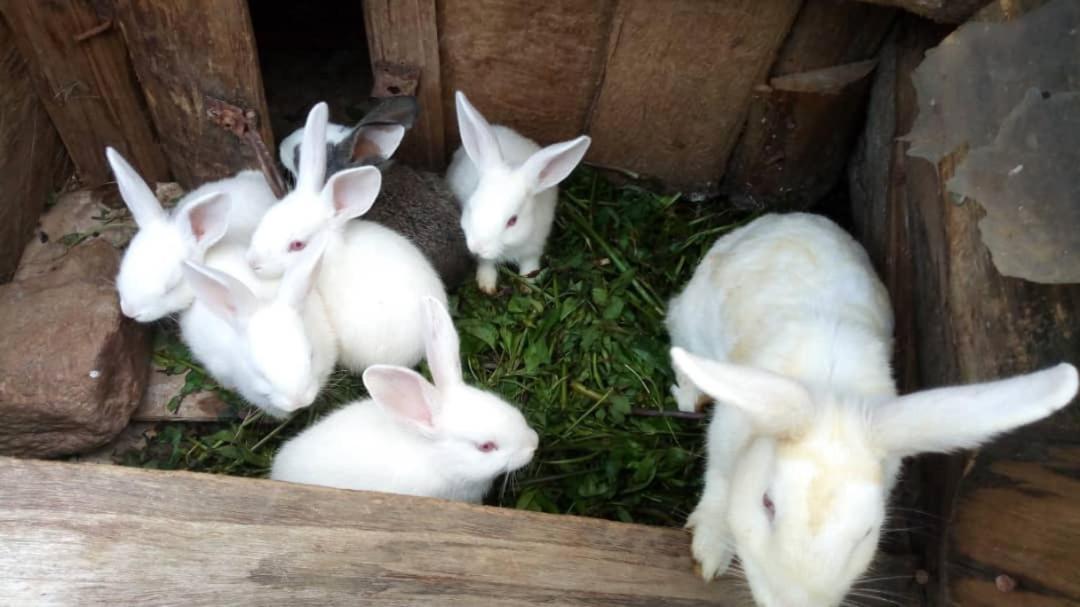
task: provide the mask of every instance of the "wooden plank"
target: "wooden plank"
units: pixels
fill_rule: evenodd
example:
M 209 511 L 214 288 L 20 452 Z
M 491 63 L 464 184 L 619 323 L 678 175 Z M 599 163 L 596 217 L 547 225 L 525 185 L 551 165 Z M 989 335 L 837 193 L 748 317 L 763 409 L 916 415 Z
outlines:
M 572 138 L 585 132 L 588 113 L 601 77 L 609 31 L 616 4 L 615 0 L 559 0 L 529 3 L 527 7 L 513 0 L 438 0 L 438 11 L 446 140 L 449 153 L 460 146 L 453 94 L 456 89 L 462 90 L 491 123 L 509 125 L 544 145 Z
M 0 458 L 0 486 L 5 488 L 0 513 L 0 593 L 14 604 L 70 604 L 301 605 L 354 604 L 398 606 L 423 604 L 512 606 L 551 605 L 690 606 L 731 604 L 732 585 L 722 582 L 706 585 L 693 573 L 686 531 L 373 493 L 346 491 L 224 476 Z
M 82 35 L 109 21 L 109 15 L 99 15 L 88 0 L 2 0 L 0 8 L 11 26 L 23 55 L 29 60 L 36 89 L 74 162 L 83 185 L 94 187 L 113 180 L 104 156 L 105 145 L 116 147 L 147 179 L 165 181 L 168 177 L 168 166 L 155 138 L 154 128 L 129 60 L 124 40 L 116 28 L 110 27 L 83 39 Z
M 846 0 L 806 0 L 803 5 L 780 51 L 771 71 L 773 77 L 827 68 L 871 59 L 877 54 L 897 14 L 895 10 L 874 5 Z
M 980 237 L 978 223 L 984 213 L 975 202 L 959 205 L 944 187 L 958 159 L 948 157 L 936 166 L 905 154 L 909 145 L 894 138 L 909 131 L 918 109 L 910 74 L 948 29 L 931 27 L 922 20 L 904 18 L 892 49 L 883 59 L 872 96 L 867 129 L 852 165 L 852 194 L 855 223 L 890 290 L 897 315 L 897 370 L 903 390 L 996 378 L 1049 366 L 1063 360 L 1080 361 L 1080 285 L 1041 285 L 999 275 Z M 1074 575 L 1080 564 L 1080 535 L 1075 520 L 1075 499 L 1070 500 L 1072 516 L 1063 516 L 1063 501 L 1074 495 L 1077 470 L 1075 441 L 1080 432 L 1080 414 L 1073 408 L 998 439 L 974 453 L 923 458 L 916 468 L 924 483 L 917 502 L 907 504 L 950 526 L 944 533 L 933 525 L 923 531 L 930 539 L 925 551 L 937 604 L 1075 605 L 1078 600 Z M 991 587 L 1002 572 L 1020 583 L 1017 592 L 1006 597 Z
M 12 32 L 4 19 L 0 18 L 0 283 L 7 282 L 15 272 L 24 248 L 34 233 L 34 228 L 50 194 L 58 185 L 68 158 L 60 139 L 35 91 L 27 63 L 16 47 Z
M 979 466 L 964 481 L 965 489 L 956 508 L 959 516 L 950 528 L 949 542 L 952 547 L 949 558 L 951 597 L 959 605 L 1063 606 L 1080 604 L 1080 550 L 1076 549 L 1080 541 L 1080 448 L 1072 445 L 1038 450 L 1041 457 L 1036 461 L 1019 461 L 990 455 L 994 460 Z
M 587 128 L 593 139 L 589 159 L 599 164 L 619 167 L 661 178 L 674 187 L 714 192 L 747 114 L 752 87 L 763 82 L 798 11 L 802 0 L 677 0 L 662 2 L 623 0 L 618 4 L 611 30 L 603 79 Z
M 744 131 L 732 155 L 723 187 L 731 200 L 738 208 L 762 210 L 806 210 L 831 191 L 841 176 L 860 125 L 861 110 L 864 106 L 874 64 L 873 60 L 772 78 L 768 86 L 757 87 L 753 96 Z
M 115 15 L 123 31 L 131 57 L 173 174 L 178 182 L 186 188 L 230 175 L 244 168 L 258 168 L 254 153 L 241 139 L 211 123 L 207 114 L 206 96 L 218 98 L 242 108 L 255 110 L 259 118 L 259 133 L 272 150 L 273 142 L 255 43 L 246 0 L 160 0 L 153 2 L 115 0 Z
M 962 23 L 987 4 L 989 0 L 860 0 L 870 3 L 900 8 L 933 20 L 944 23 Z
M 433 170 L 443 170 L 446 161 L 445 134 L 436 4 L 436 0 L 366 0 L 363 4 L 369 52 L 374 72 L 380 63 L 387 63 L 408 65 L 419 69 L 418 89 L 415 93 L 421 109 L 418 119 L 406 136 L 396 156 L 415 166 Z M 393 91 L 375 91 L 379 93 L 401 94 Z

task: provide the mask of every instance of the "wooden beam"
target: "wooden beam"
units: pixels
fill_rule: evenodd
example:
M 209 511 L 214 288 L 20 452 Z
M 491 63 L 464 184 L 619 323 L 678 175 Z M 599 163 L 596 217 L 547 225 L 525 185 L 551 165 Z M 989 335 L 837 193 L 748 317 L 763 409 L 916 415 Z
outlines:
M 709 606 L 731 604 L 732 586 L 725 582 L 703 583 L 693 572 L 686 531 L 366 492 L 356 492 L 226 476 L 0 458 L 0 547 L 0 588 L 10 604 L 156 604 L 180 602 L 186 605 L 285 604 L 443 605 L 528 606 L 536 605 Z
M 385 64 L 403 65 L 420 70 L 416 93 L 421 108 L 418 119 L 403 142 L 400 151 L 395 155 L 415 166 L 432 170 L 443 170 L 446 160 L 441 72 L 435 0 L 365 0 L 363 4 L 369 52 L 377 84 L 379 80 L 378 70 Z M 374 91 L 381 95 L 403 94 L 407 91 Z
M 802 0 L 675 0 L 664 2 L 645 0 L 622 0 L 617 6 L 609 40 L 605 70 L 587 128 L 594 139 L 588 159 L 599 164 L 627 169 L 659 178 L 677 188 L 714 193 L 745 120 L 753 87 L 764 81 L 800 7 Z
M 118 29 L 110 25 L 111 19 L 108 14 L 98 14 L 89 0 L 3 0 L 0 5 L 24 57 L 28 59 L 37 92 L 70 154 L 83 185 L 94 187 L 113 180 L 104 155 L 105 146 L 115 146 L 149 181 L 167 181 L 169 173 L 141 92 L 128 58 L 127 49 Z
M 35 91 L 27 64 L 17 48 L 11 31 L 4 19 L 0 17 L 0 283 L 7 282 L 15 272 L 24 248 L 34 233 L 34 229 L 50 195 L 54 190 L 68 158 L 60 139 Z
M 244 109 L 254 110 L 259 118 L 258 132 L 271 150 L 273 141 L 247 0 L 157 0 L 153 2 L 115 0 L 115 16 L 121 27 L 171 169 L 177 181 L 186 188 L 233 174 L 239 170 L 258 167 L 253 151 L 242 139 L 212 123 L 208 116 L 207 97 L 217 98 Z

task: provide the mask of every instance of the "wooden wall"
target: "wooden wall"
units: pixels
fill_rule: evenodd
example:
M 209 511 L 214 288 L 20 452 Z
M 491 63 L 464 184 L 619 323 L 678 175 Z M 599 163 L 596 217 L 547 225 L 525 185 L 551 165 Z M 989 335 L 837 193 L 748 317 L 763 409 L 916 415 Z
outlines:
M 40 214 L 66 172 L 62 170 L 68 162 L 68 156 L 43 104 L 35 93 L 32 71 L 16 46 L 12 30 L 0 15 L 0 283 L 8 281 L 13 274 L 26 244 L 32 236 Z
M 524 4 L 507 0 L 411 0 L 392 10 L 389 2 L 367 2 L 368 38 L 374 62 L 387 59 L 420 69 L 420 91 L 426 100 L 435 84 L 441 87 L 442 105 L 435 118 L 443 124 L 442 136 L 432 131 L 439 125 L 422 121 L 421 152 L 408 159 L 440 169 L 459 143 L 453 93 L 460 88 L 491 122 L 505 123 L 546 145 L 584 133 L 594 136 L 588 161 L 661 179 L 674 188 L 715 192 L 750 105 L 753 86 L 766 78 L 803 0 L 674 0 L 666 3 L 647 0 L 560 0 Z M 429 15 L 434 15 L 436 40 L 402 43 L 432 34 Z M 430 51 L 437 44 L 437 59 Z
M 897 315 L 897 372 L 904 390 L 988 380 L 1047 367 L 1062 361 L 1080 362 L 1080 285 L 1041 285 L 999 275 L 977 229 L 983 212 L 975 200 L 959 204 L 943 187 L 957 160 L 949 156 L 937 165 L 906 155 L 908 144 L 895 139 L 909 131 L 918 109 L 910 76 L 928 49 L 938 44 L 948 30 L 906 17 L 880 59 L 866 130 L 853 158 L 851 176 L 853 212 L 859 231 L 890 290 Z M 920 486 L 908 505 L 920 513 L 916 534 L 924 540 L 934 604 L 946 605 L 1036 605 L 1049 607 L 1080 604 L 1080 457 L 1080 407 L 1076 403 L 1048 419 L 1005 436 L 974 452 L 922 458 L 914 467 Z

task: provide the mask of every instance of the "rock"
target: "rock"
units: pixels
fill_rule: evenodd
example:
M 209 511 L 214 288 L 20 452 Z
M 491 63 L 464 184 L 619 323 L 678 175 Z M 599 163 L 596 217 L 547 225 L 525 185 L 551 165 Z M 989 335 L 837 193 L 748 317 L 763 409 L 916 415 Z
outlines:
M 150 357 L 149 330 L 122 316 L 112 282 L 119 262 L 119 252 L 105 240 L 91 237 L 29 278 L 0 286 L 0 454 L 24 456 L 54 457 L 87 451 L 107 443 L 126 426 L 145 389 Z
M 20 264 L 14 276 L 14 280 L 23 280 L 49 272 L 67 253 L 71 247 L 90 238 L 101 238 L 118 248 L 125 246 L 134 234 L 136 227 L 124 208 L 113 209 L 105 203 L 105 192 L 101 189 L 73 191 L 62 195 L 56 203 L 41 217 L 34 237 L 29 242 L 23 252 Z
M 236 417 L 235 412 L 212 391 L 200 391 L 187 395 L 181 402 L 175 413 L 168 411 L 168 403 L 181 392 L 186 380 L 186 375 L 169 375 L 155 368 L 149 375 L 149 382 L 139 406 L 132 416 L 132 421 L 141 422 L 175 421 L 194 422 L 213 422 Z

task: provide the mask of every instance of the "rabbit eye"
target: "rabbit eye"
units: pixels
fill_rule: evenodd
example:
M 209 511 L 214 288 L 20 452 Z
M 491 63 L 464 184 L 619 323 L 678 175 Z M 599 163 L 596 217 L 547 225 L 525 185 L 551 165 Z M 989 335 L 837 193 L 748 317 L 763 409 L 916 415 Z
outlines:
M 768 493 L 764 493 L 762 500 L 763 506 L 765 508 L 767 516 L 770 522 L 774 521 L 775 515 L 775 506 L 773 502 Z
M 303 241 L 299 240 L 295 240 L 290 243 L 288 248 L 290 252 L 295 252 L 303 250 L 307 244 Z
M 506 224 L 506 228 L 512 227 L 516 225 L 518 217 L 517 215 L 512 215 L 508 220 Z
M 487 453 L 497 450 L 498 447 L 496 443 L 492 441 L 485 441 L 487 442 L 480 443 L 476 445 L 477 449 L 482 452 Z

